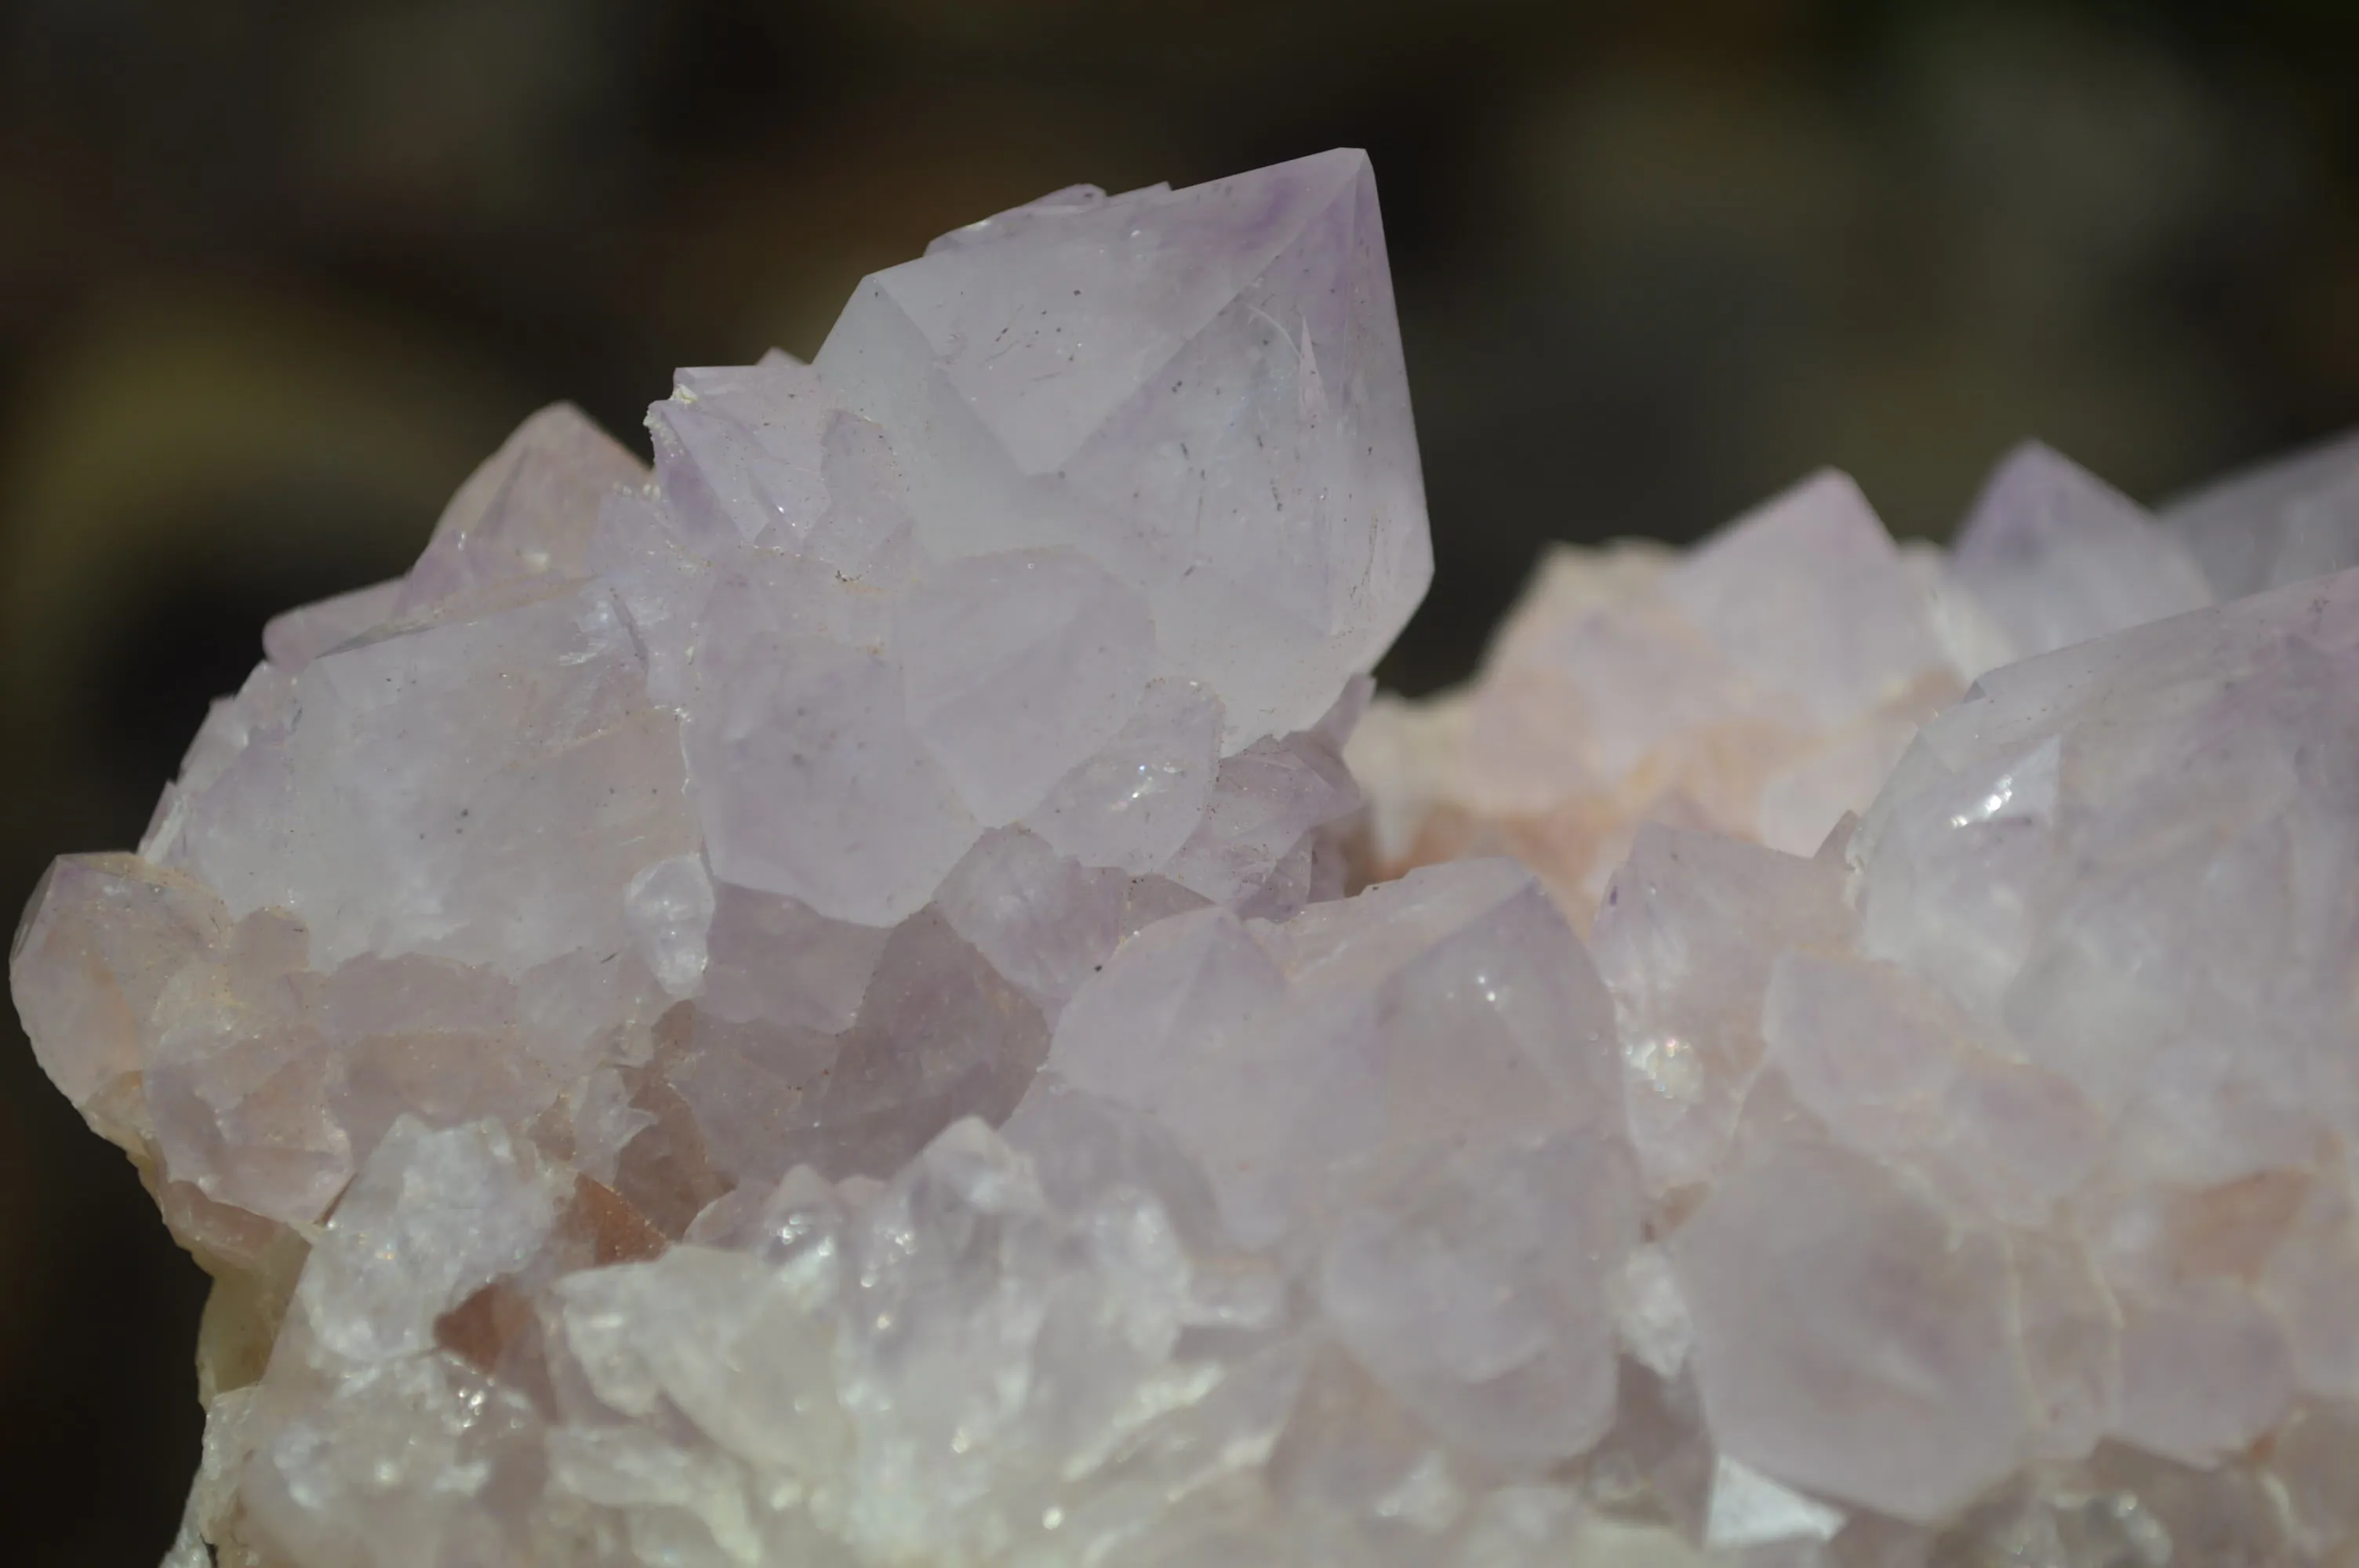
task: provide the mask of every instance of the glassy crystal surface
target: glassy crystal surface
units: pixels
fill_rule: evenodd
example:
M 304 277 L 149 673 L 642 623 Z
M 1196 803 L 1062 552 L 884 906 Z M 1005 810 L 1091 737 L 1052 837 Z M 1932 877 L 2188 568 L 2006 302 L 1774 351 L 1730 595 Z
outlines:
M 2359 604 L 2348 441 L 2147 513 L 2043 446 L 2005 458 L 1950 549 L 1894 543 L 1847 477 L 1811 476 L 1683 555 L 1640 543 L 1552 553 L 1469 688 L 1417 704 L 1375 696 L 1366 674 L 1422 594 L 1431 560 L 1374 184 L 1364 157 L 1343 151 L 1180 191 L 1070 189 L 958 231 L 860 287 L 816 362 L 685 370 L 650 414 L 651 471 L 570 407 L 538 414 L 461 490 L 410 575 L 281 616 L 247 685 L 214 707 L 137 852 L 65 856 L 36 892 L 11 951 L 14 998 L 49 1076 L 147 1174 L 167 1222 L 218 1281 L 199 1352 L 207 1444 L 169 1568 L 1394 1565 L 1402 1568 L 2346 1565 L 2359 1551 Z

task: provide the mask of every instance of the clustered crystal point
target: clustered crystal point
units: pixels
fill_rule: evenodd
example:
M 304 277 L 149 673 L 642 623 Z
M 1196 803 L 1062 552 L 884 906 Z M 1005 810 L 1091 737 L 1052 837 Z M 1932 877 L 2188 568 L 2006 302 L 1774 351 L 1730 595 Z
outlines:
M 460 492 L 408 577 L 282 616 L 250 681 L 212 712 L 137 852 L 62 858 L 35 896 L 11 956 L 14 996 L 49 1076 L 142 1168 L 172 1229 L 217 1278 L 198 1351 L 206 1449 L 170 1568 L 1060 1567 L 2114 1568 L 2359 1561 L 2359 446 L 2310 454 L 2152 515 L 2043 447 L 2006 460 L 1950 551 L 1895 545 L 1848 479 L 1812 478 L 1684 556 L 1635 544 L 1554 556 L 1469 689 L 1419 705 L 1371 697 L 1367 673 L 1423 594 L 1431 565 L 1406 381 L 1369 166 L 1340 151 L 1183 191 L 1071 189 L 958 232 L 861 286 L 815 362 L 685 371 L 651 416 L 653 474 L 570 408 L 536 415 Z

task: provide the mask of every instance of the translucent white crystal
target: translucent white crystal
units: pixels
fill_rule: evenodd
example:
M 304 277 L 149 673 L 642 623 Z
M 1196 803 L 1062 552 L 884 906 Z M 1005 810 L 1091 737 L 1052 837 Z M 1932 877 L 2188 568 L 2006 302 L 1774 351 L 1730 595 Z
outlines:
M 700 988 L 709 963 L 709 935 L 717 904 L 712 880 L 697 855 L 681 855 L 659 861 L 640 871 L 625 892 L 625 914 L 644 960 L 666 990 L 677 996 L 692 994 Z
M 1658 1245 L 1647 1244 L 1634 1249 L 1612 1283 L 1617 1326 L 1625 1349 L 1661 1378 L 1675 1378 L 1692 1347 L 1693 1325 L 1666 1254 Z
M 435 1132 L 407 1117 L 390 1130 L 367 1170 L 343 1196 L 306 1270 L 296 1295 L 310 1334 L 322 1347 L 353 1363 L 384 1362 L 430 1348 L 435 1319 L 476 1288 L 524 1266 L 542 1243 L 555 1217 L 558 1195 L 529 1153 L 518 1153 L 505 1130 L 491 1122 Z
M 1783 1487 L 1724 1454 L 1715 1469 L 1706 1535 L 1707 1544 L 1716 1548 L 1741 1548 L 1792 1540 L 1825 1540 L 1833 1536 L 1844 1523 L 1844 1514 Z

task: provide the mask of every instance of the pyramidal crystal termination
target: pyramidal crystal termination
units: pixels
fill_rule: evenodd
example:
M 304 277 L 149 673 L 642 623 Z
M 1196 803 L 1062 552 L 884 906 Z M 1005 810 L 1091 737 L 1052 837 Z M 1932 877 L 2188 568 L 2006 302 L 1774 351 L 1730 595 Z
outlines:
M 35 895 L 11 954 L 14 997 L 49 1075 L 147 1173 L 169 1227 L 217 1278 L 198 1351 L 207 1444 L 170 1568 L 1357 1565 L 1523 1568 L 2349 1563 L 2359 1543 L 2359 447 L 2314 452 L 2152 515 L 2042 447 L 2003 462 L 1951 552 L 1894 545 L 1849 480 L 1812 478 L 1682 557 L 1637 544 L 1553 556 L 1472 687 L 1420 705 L 1371 697 L 1367 673 L 1422 595 L 1431 567 L 1406 380 L 1369 167 L 1338 152 L 1181 191 L 1071 189 L 956 232 L 860 287 L 815 362 L 685 371 L 651 416 L 653 473 L 567 407 L 537 415 L 462 489 L 408 577 L 280 617 L 252 679 L 209 717 L 137 852 L 62 858 Z

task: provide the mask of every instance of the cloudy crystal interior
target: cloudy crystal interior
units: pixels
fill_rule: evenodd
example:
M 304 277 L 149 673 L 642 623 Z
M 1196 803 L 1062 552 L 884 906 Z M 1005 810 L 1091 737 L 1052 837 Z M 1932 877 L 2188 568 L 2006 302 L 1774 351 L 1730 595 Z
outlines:
M 281 616 L 244 689 L 215 706 L 136 852 L 65 856 L 38 890 L 11 951 L 14 998 L 49 1076 L 142 1169 L 174 1234 L 216 1278 L 197 1355 L 207 1443 L 169 1568 L 844 1567 L 1922 1568 L 2350 1563 L 2359 1528 L 2359 443 L 2310 452 L 2150 514 L 2044 446 L 2002 460 L 1951 549 L 1894 542 L 1847 477 L 1811 476 L 1684 554 L 1639 542 L 1551 553 L 1468 687 L 1418 703 L 1374 694 L 1368 674 L 1425 592 L 1432 557 L 1375 186 L 1364 157 L 1340 151 L 1180 191 L 1069 189 L 958 231 L 860 287 L 815 362 L 686 370 L 651 414 L 653 472 L 570 407 L 537 414 L 459 491 L 409 576 Z

